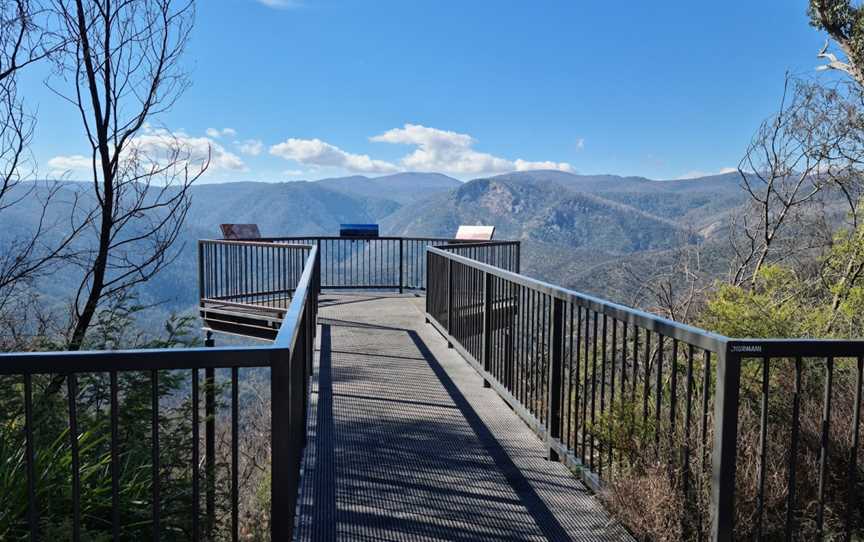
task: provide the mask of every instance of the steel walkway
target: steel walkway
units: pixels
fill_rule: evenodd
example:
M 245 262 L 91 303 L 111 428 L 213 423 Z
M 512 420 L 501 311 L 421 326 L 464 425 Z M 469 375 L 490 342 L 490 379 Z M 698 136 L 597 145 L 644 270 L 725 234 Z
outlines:
M 629 540 L 627 534 L 611 521 L 597 499 L 562 464 L 545 460 L 543 443 L 492 390 L 483 387 L 481 378 L 423 319 L 423 297 L 342 294 L 321 296 L 319 353 L 311 400 L 309 431 L 302 476 L 295 539 L 304 541 L 349 540 L 376 541 L 405 540 Z

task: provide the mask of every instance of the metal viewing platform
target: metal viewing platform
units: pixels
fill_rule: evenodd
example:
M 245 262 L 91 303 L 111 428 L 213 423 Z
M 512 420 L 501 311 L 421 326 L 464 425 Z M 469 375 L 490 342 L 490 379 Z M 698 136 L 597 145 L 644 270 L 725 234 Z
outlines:
M 646 483 L 661 483 L 680 506 L 680 538 L 730 541 L 743 533 L 747 538 L 793 539 L 803 527 L 818 537 L 852 540 L 862 534 L 861 404 L 864 385 L 864 341 L 846 340 L 733 339 L 521 275 L 519 241 L 477 241 L 433 238 L 307 237 L 199 241 L 199 311 L 209 339 L 205 348 L 83 352 L 12 353 L 0 355 L 0 373 L 21 409 L 7 431 L 20 441 L 16 470 L 5 486 L 21 503 L 5 517 L 15 538 L 44 539 L 46 520 L 66 526 L 75 540 L 94 532 L 115 539 L 165 538 L 166 524 L 179 538 L 245 540 L 255 528 L 276 540 L 623 540 L 631 537 L 601 504 L 624 498 L 639 515 Z M 247 412 L 240 390 L 244 371 L 265 376 L 254 392 L 263 399 L 264 451 L 253 459 L 265 483 L 245 488 L 239 473 Z M 64 471 L 48 480 L 40 470 L 51 453 L 38 420 L 40 387 L 46 384 L 68 422 L 48 441 L 70 457 L 52 467 Z M 80 440 L 78 399 L 95 377 L 100 387 L 98 451 Z M 150 438 L 124 442 L 125 398 L 137 397 L 134 421 Z M 168 409 L 173 407 L 171 450 L 182 449 L 182 465 L 162 466 Z M 257 345 L 214 346 L 213 331 L 263 340 Z M 166 401 L 159 380 L 166 371 L 189 382 Z M 123 493 L 125 459 L 135 452 L 135 498 Z M 61 495 L 65 509 L 43 505 L 51 491 Z
M 360 294 L 323 295 L 320 304 L 320 357 L 313 379 L 309 430 L 300 490 L 296 541 L 344 540 L 630 540 L 626 532 L 608 517 L 598 500 L 562 463 L 548 461 L 548 448 L 493 390 L 483 387 L 483 380 L 425 319 L 425 298 L 414 296 Z

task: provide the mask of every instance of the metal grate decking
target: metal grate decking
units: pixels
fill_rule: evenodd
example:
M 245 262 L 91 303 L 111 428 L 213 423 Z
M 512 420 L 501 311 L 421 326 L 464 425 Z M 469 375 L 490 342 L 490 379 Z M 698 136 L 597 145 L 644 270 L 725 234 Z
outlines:
M 312 394 L 308 441 L 304 460 L 295 539 L 300 540 L 616 540 L 629 539 L 624 531 L 612 522 L 596 498 L 561 464 L 544 460 L 546 449 L 534 433 L 488 388 L 483 389 L 481 377 L 423 320 L 423 297 L 360 295 L 321 295 L 320 353 Z

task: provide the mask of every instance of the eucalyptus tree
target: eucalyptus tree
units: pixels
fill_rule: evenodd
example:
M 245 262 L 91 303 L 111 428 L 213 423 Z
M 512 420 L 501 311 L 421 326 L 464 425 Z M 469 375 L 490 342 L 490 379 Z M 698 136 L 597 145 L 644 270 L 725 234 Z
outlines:
M 74 312 L 67 348 L 80 349 L 99 309 L 153 277 L 177 256 L 175 244 L 191 204 L 190 187 L 209 166 L 209 147 L 202 152 L 187 145 L 184 139 L 164 129 L 154 130 L 149 126 L 174 105 L 190 83 L 181 61 L 194 21 L 194 0 L 53 0 L 53 6 L 69 44 L 61 60 L 62 81 L 51 83 L 57 87 L 68 82 L 66 91 L 59 90 L 78 112 L 90 149 L 90 179 L 94 204 L 88 231 L 88 251 L 77 260 L 83 275 L 74 297 Z

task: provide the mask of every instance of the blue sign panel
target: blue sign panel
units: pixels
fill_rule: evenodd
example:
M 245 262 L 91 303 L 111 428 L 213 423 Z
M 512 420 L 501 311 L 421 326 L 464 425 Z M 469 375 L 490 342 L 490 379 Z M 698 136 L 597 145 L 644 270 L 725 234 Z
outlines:
M 340 237 L 352 237 L 373 238 L 379 236 L 379 228 L 377 224 L 340 224 Z

